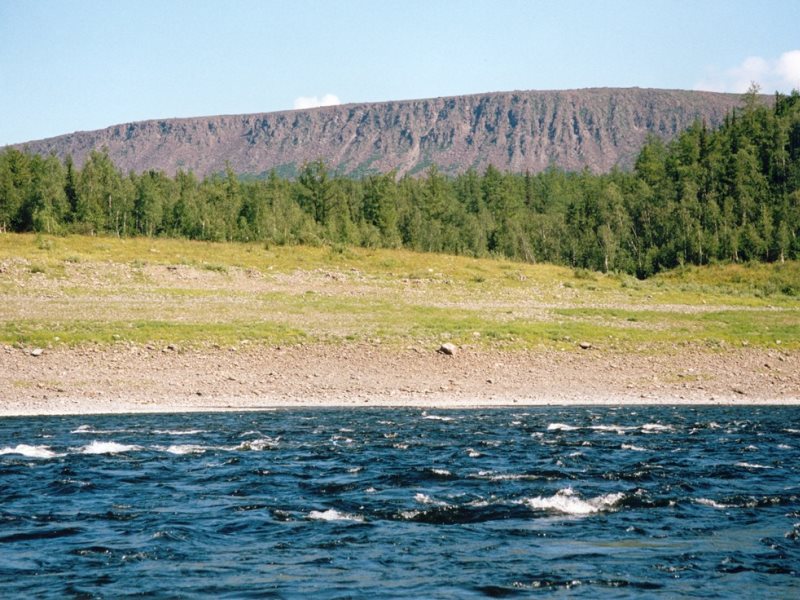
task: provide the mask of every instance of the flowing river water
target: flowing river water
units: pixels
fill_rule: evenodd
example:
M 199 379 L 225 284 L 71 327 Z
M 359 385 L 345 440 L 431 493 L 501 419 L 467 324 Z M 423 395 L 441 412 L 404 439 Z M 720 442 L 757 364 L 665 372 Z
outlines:
M 482 410 L 346 409 L 283 410 L 237 413 L 0 418 L 0 597 L 94 597 L 469 598 L 545 595 L 596 598 L 675 596 L 705 598 L 758 597 L 800 598 L 800 409 L 788 407 L 639 407 L 618 408 L 556 407 Z

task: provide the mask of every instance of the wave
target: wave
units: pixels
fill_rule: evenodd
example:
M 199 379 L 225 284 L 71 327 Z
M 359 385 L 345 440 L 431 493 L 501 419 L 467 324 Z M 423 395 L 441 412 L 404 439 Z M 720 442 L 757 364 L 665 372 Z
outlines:
M 234 450 L 255 451 L 262 451 L 268 449 L 274 449 L 278 447 L 279 443 L 279 439 L 268 438 L 262 438 L 244 441 L 230 449 Z
M 81 448 L 80 453 L 83 454 L 113 454 L 131 451 L 137 451 L 142 449 L 140 446 L 134 445 L 121 444 L 116 442 L 107 442 L 93 441 L 93 442 Z
M 635 427 L 630 427 L 615 425 L 596 425 L 588 428 L 595 431 L 608 432 L 614 432 L 621 435 L 630 430 L 635 429 Z
M 204 430 L 195 429 L 193 430 L 153 430 L 153 433 L 157 434 L 170 435 L 192 435 L 204 433 L 208 431 Z
M 621 444 L 621 449 L 625 450 L 629 450 L 641 452 L 645 452 L 649 449 L 630 444 Z
M 13 448 L 7 447 L 0 449 L 0 455 L 13 454 L 22 455 L 31 458 L 52 458 L 58 456 L 60 456 L 54 452 L 47 446 L 41 445 L 37 446 L 33 446 L 25 444 L 20 444 Z
M 581 427 L 575 426 L 570 425 L 562 423 L 550 423 L 547 427 L 547 431 L 573 431 L 581 429 Z
M 197 454 L 206 452 L 209 448 L 201 445 L 185 444 L 187 445 L 171 445 L 165 448 L 163 447 L 156 447 L 156 448 L 175 455 Z
M 451 417 L 438 415 L 430 415 L 423 411 L 422 416 L 424 419 L 433 420 L 447 421 L 451 421 L 455 420 Z
M 125 429 L 96 429 L 89 425 L 80 425 L 80 426 L 70 432 L 70 433 L 75 434 L 98 434 L 103 435 L 107 434 L 124 433 L 128 433 L 133 432 L 133 430 Z
M 733 508 L 733 505 L 718 502 L 711 499 L 703 498 L 695 498 L 694 502 L 701 505 L 707 506 L 718 509 L 722 509 Z
M 573 489 L 568 487 L 560 490 L 550 497 L 539 496 L 524 500 L 525 504 L 534 509 L 550 510 L 573 515 L 586 515 L 611 510 L 626 496 L 621 492 L 607 494 L 587 499 L 581 499 Z
M 752 463 L 742 462 L 736 462 L 735 466 L 744 468 L 753 469 L 771 469 L 774 467 L 769 466 Z
M 416 502 L 422 504 L 426 504 L 438 506 L 450 506 L 445 502 L 436 500 L 432 498 L 426 494 L 422 493 L 416 493 L 414 499 Z
M 491 471 L 480 471 L 476 474 L 470 475 L 471 478 L 482 479 L 486 479 L 492 481 L 504 481 L 527 480 L 533 480 L 540 479 L 540 477 L 536 475 L 526 474 L 504 473 L 495 473 Z
M 673 431 L 673 426 L 654 423 L 648 423 L 638 426 L 623 426 L 614 424 L 604 425 L 579 426 L 562 423 L 550 423 L 547 427 L 547 431 L 577 431 L 582 429 L 601 432 L 613 432 L 622 435 L 629 431 L 640 430 L 645 433 L 655 433 Z
M 360 515 L 350 514 L 341 512 L 334 509 L 330 509 L 323 511 L 316 511 L 316 510 L 309 512 L 308 519 L 314 520 L 331 521 L 345 521 L 364 522 L 365 518 Z
M 642 431 L 646 433 L 652 433 L 663 432 L 674 431 L 673 427 L 669 425 L 665 425 L 654 423 L 648 423 L 641 426 Z

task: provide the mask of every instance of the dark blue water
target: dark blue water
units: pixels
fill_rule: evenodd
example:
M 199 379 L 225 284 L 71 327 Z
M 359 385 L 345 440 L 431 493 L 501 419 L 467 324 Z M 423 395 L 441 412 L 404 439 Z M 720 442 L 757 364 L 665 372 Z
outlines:
M 468 598 L 546 595 L 594 598 L 666 596 L 703 597 L 800 597 L 800 408 L 653 408 L 639 407 L 458 411 L 380 410 L 290 410 L 256 413 L 0 419 L 0 597 L 171 597 Z

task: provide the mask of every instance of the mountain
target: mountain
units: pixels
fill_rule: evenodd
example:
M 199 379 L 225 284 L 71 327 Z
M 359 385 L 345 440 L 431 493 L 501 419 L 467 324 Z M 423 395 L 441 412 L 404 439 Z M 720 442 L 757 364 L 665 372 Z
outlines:
M 107 148 L 112 161 L 125 172 L 155 169 L 174 174 L 178 169 L 191 170 L 202 176 L 225 170 L 227 163 L 236 173 L 260 175 L 275 169 L 283 175 L 292 175 L 304 162 L 320 159 L 337 172 L 356 175 L 394 169 L 400 174 L 418 174 L 434 163 L 445 173 L 460 173 L 471 167 L 482 170 L 490 164 L 502 170 L 539 172 L 552 165 L 568 170 L 608 171 L 613 167 L 629 168 L 649 133 L 669 140 L 700 118 L 710 127 L 718 126 L 728 112 L 742 104 L 739 95 L 673 90 L 600 88 L 562 91 L 521 91 L 414 100 L 355 104 L 281 112 L 141 121 L 113 126 L 101 130 L 81 132 L 15 145 L 39 154 L 71 155 L 79 166 L 91 150 Z

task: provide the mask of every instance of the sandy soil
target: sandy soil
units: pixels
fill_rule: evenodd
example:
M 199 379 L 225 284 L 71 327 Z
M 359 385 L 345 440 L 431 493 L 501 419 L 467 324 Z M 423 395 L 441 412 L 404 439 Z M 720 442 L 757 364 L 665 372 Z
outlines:
M 67 414 L 239 410 L 302 406 L 372 406 L 461 407 L 596 404 L 800 404 L 800 353 L 746 348 L 717 353 L 694 349 L 678 349 L 668 355 L 626 354 L 595 350 L 502 352 L 460 348 L 453 357 L 438 353 L 435 348 L 391 349 L 378 344 L 296 346 L 280 348 L 251 345 L 203 350 L 123 344 L 45 350 L 35 357 L 29 348 L 0 347 L 0 415 Z

